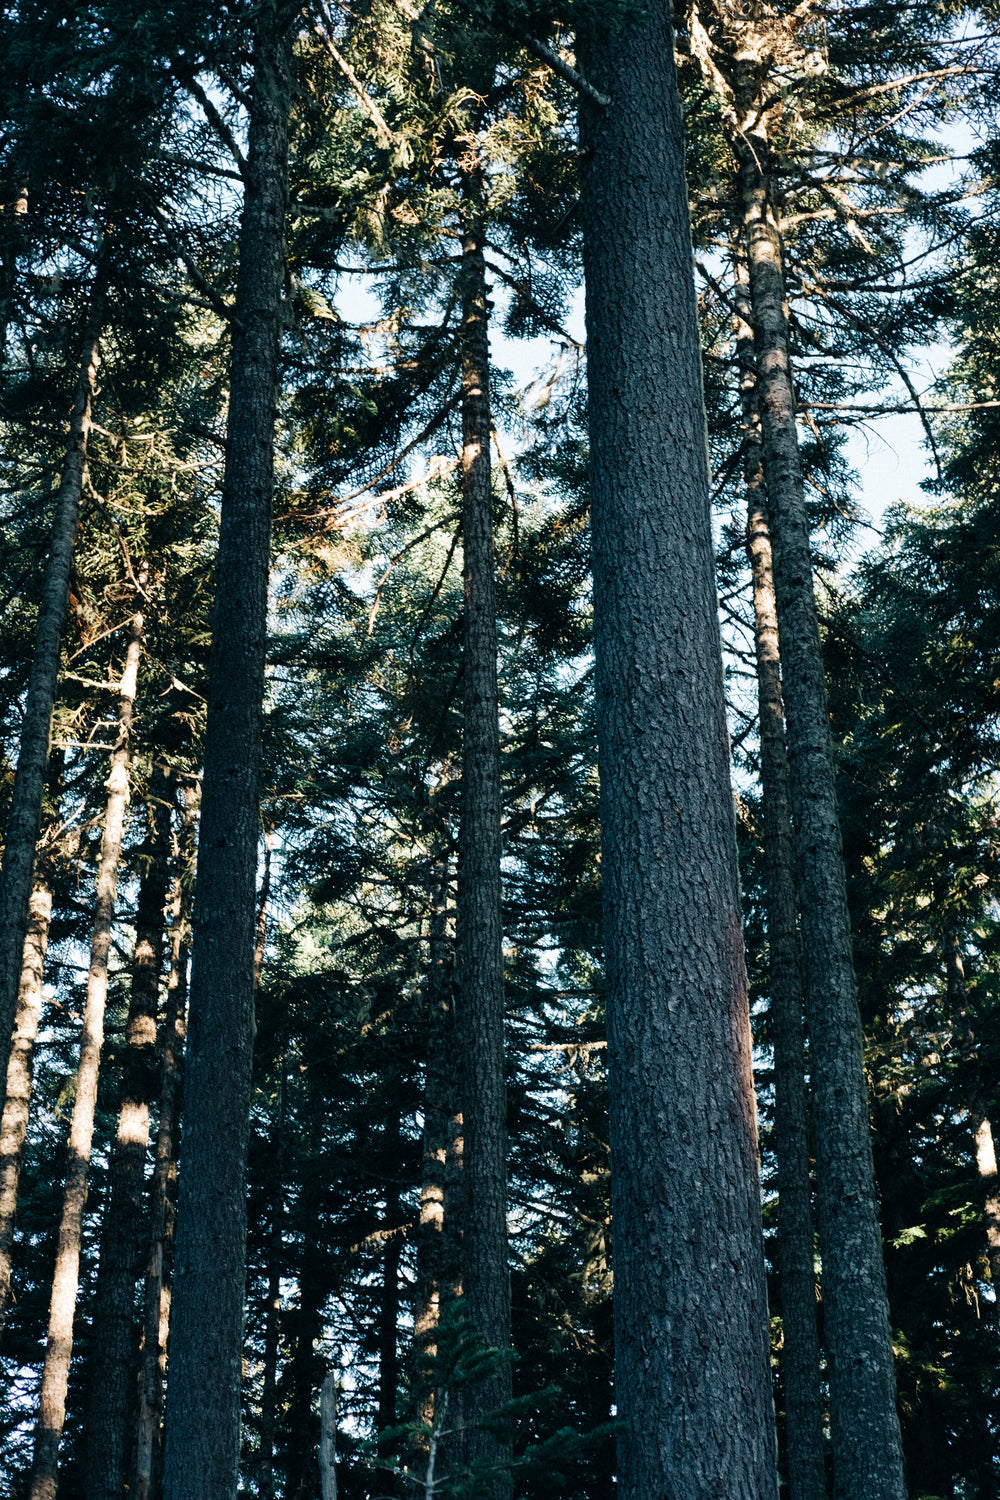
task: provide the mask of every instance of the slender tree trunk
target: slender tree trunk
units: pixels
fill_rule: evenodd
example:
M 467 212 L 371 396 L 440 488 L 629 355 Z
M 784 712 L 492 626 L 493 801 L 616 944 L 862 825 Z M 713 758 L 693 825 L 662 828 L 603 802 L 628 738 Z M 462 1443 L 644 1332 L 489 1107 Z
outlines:
M 258 1462 L 258 1500 L 273 1500 L 274 1492 L 273 1458 L 277 1412 L 277 1383 L 281 1306 L 280 1282 L 283 1265 L 283 1197 L 285 1190 L 284 1170 L 285 1160 L 284 1142 L 286 1095 L 285 1061 L 283 1057 L 279 1090 L 278 1113 L 272 1136 L 271 1159 L 272 1181 L 268 1243 L 268 1277 L 266 1299 L 259 1457 Z M 257 951 L 263 960 L 265 925 L 264 890 L 259 911 Z M 269 862 L 265 857 L 265 873 Z
M 612 101 L 605 110 L 584 106 L 585 173 L 582 204 L 588 328 L 596 670 L 606 942 L 612 1189 L 615 1232 L 616 1402 L 626 1430 L 620 1441 L 618 1488 L 623 1500 L 775 1500 L 777 1485 L 760 1207 L 757 1134 L 709 503 L 710 499 L 680 114 L 673 69 L 673 39 L 667 0 L 652 0 L 642 19 L 583 46 L 585 75 Z
M 165 1455 L 165 1492 L 169 1500 L 236 1500 L 238 1475 L 246 1238 L 245 1178 L 251 1074 L 254 979 L 254 929 L 259 818 L 259 770 L 267 620 L 267 599 L 279 321 L 283 281 L 292 14 L 271 6 L 256 11 L 247 185 L 242 221 L 227 446 L 212 645 L 196 896 L 188 1047 Z
M 336 1500 L 337 1494 L 336 1469 L 336 1438 L 337 1392 L 335 1371 L 330 1370 L 325 1377 L 320 1392 L 320 1427 L 319 1462 L 322 1500 Z
M 50 729 L 59 667 L 61 636 L 65 616 L 80 500 L 86 469 L 87 446 L 99 364 L 99 344 L 105 308 L 104 279 L 99 275 L 92 292 L 61 483 L 56 499 L 48 559 L 36 629 L 34 653 L 26 699 L 0 879 L 0 1078 L 6 1076 L 28 918 L 36 842 L 40 826 L 42 797 L 49 752 Z
M 324 1294 L 319 1266 L 319 1250 L 315 1237 L 320 1187 L 318 1182 L 311 1186 L 302 1203 L 302 1222 L 306 1227 L 298 1273 L 298 1305 L 288 1325 L 294 1330 L 293 1349 L 288 1383 L 289 1391 L 285 1419 L 287 1439 L 288 1466 L 284 1493 L 288 1500 L 311 1500 L 315 1493 L 317 1432 L 313 1407 L 316 1387 L 322 1381 L 323 1360 L 316 1347 L 322 1332 L 321 1304 Z
M 464 1095 L 463 1224 L 464 1297 L 469 1315 L 489 1346 L 505 1351 L 510 1345 L 510 1303 L 506 1216 L 506 1094 L 501 896 L 501 811 L 495 567 L 492 524 L 491 438 L 487 293 L 482 225 L 478 210 L 481 182 L 467 177 L 466 205 L 471 217 L 462 237 L 462 347 L 463 711 L 462 791 L 457 892 L 457 1020 L 461 1039 Z M 510 1366 L 507 1360 L 463 1395 L 468 1459 L 502 1467 L 510 1461 L 509 1443 L 475 1427 L 480 1419 L 510 1398 Z
M 824 1459 L 805 1073 L 802 978 L 800 970 L 793 839 L 782 696 L 779 644 L 759 421 L 756 408 L 756 370 L 744 265 L 737 268 L 737 288 L 745 312 L 737 327 L 745 449 L 744 469 L 748 496 L 747 549 L 751 565 L 758 692 L 771 1023 L 774 1054 L 774 1115 L 779 1201 L 778 1242 L 790 1500 L 824 1500 L 827 1491 Z
M 761 164 L 768 162 L 768 143 L 758 136 L 739 151 L 778 620 L 781 642 L 787 740 L 796 841 L 809 1025 L 825 1326 L 831 1390 L 831 1427 L 836 1495 L 842 1500 L 904 1500 L 905 1490 L 893 1360 L 863 1065 L 863 1039 L 857 1003 L 824 674 L 814 597 L 808 525 L 797 436 L 779 232 Z
M 424 1091 L 423 1160 L 417 1250 L 417 1295 L 414 1319 L 414 1348 L 416 1357 L 436 1353 L 438 1324 L 445 1304 L 460 1290 L 458 1231 L 449 1201 L 449 1153 L 457 1127 L 454 1073 L 456 1058 L 448 936 L 448 862 L 443 855 L 433 869 L 427 957 L 427 1054 Z M 429 1424 L 433 1421 L 433 1390 L 416 1384 L 416 1417 Z
M 387 1165 L 387 1177 L 382 1264 L 382 1292 L 378 1324 L 379 1382 L 377 1427 L 381 1432 L 396 1424 L 396 1406 L 400 1372 L 398 1345 L 398 1332 L 400 1305 L 399 1274 L 404 1240 L 400 1220 L 399 1192 L 392 1175 L 398 1170 L 400 1143 L 400 1116 L 397 1108 L 385 1122 L 385 1157 Z
M 136 921 L 136 936 L 126 1034 L 123 1092 L 110 1168 L 110 1186 L 102 1236 L 88 1385 L 86 1494 L 89 1500 L 121 1500 L 128 1470 L 128 1453 L 138 1351 L 136 1285 L 142 1269 L 142 1238 L 147 1229 L 145 1179 L 150 1109 L 157 1087 L 156 1048 L 159 992 L 167 898 L 170 821 L 163 776 L 154 774 L 148 811 L 148 828 L 141 855 L 141 872 Z
M 31 897 L 28 929 L 25 940 L 22 972 L 13 1041 L 7 1073 L 5 1102 L 0 1130 L 0 1334 L 3 1329 L 11 1302 L 12 1253 L 19 1184 L 31 1100 L 35 1046 L 43 1002 L 43 973 L 52 907 L 52 892 L 47 875 L 40 870 Z
M 185 809 L 176 850 L 177 873 L 173 883 L 170 907 L 171 937 L 158 1122 L 151 1189 L 150 1240 L 144 1280 L 142 1351 L 136 1448 L 136 1464 L 133 1489 L 136 1500 L 151 1500 L 160 1452 L 160 1425 L 169 1321 L 169 1256 L 172 1234 L 181 1069 L 185 1029 L 190 905 L 188 874 L 194 862 L 194 844 L 198 794 L 194 786 L 185 787 Z
M 972 1073 L 972 1084 L 969 1101 L 969 1122 L 976 1167 L 983 1193 L 986 1246 L 992 1284 L 1000 1298 L 1000 1187 L 993 1129 L 983 1099 L 983 1091 L 974 1035 L 969 1021 L 964 968 L 957 933 L 951 930 L 945 938 L 948 1006 L 966 1062 Z
M 142 615 L 132 619 L 118 702 L 118 734 L 107 782 L 108 797 L 97 876 L 97 894 L 75 1098 L 69 1133 L 67 1167 L 35 1439 L 30 1500 L 54 1500 L 58 1486 L 58 1457 L 64 1421 L 78 1284 L 82 1231 L 94 1122 L 108 980 L 108 962 L 116 899 L 118 866 L 129 792 L 130 730 L 143 637 Z
M 26 172 L 15 163 L 0 188 L 0 392 L 4 389 L 8 349 L 8 338 L 17 284 L 18 264 L 23 245 L 29 213 L 29 198 Z

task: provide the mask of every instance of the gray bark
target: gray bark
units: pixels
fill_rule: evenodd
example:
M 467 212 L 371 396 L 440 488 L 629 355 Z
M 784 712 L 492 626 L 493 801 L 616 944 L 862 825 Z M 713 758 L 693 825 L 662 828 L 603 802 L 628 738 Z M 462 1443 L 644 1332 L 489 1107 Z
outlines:
M 510 1345 L 510 1305 L 506 1213 L 506 1096 L 500 859 L 501 835 L 495 565 L 493 545 L 488 320 L 483 231 L 475 206 L 479 184 L 469 182 L 466 205 L 471 218 L 462 235 L 462 366 L 463 704 L 462 788 L 456 917 L 458 987 L 457 1020 L 462 1047 L 464 1152 L 463 1291 L 469 1316 L 490 1346 L 505 1351 Z M 509 1463 L 509 1444 L 474 1425 L 510 1398 L 510 1366 L 505 1360 L 492 1373 L 462 1394 L 469 1460 L 503 1467 Z
M 741 176 L 778 618 L 807 993 L 826 1343 L 829 1364 L 835 1493 L 842 1500 L 904 1500 L 905 1490 L 892 1349 L 863 1067 L 863 1039 L 857 1003 L 823 664 L 814 598 L 808 522 L 797 436 L 779 232 L 761 164 L 768 162 L 768 141 L 756 135 L 741 153 Z
M 584 107 L 586 161 L 582 207 L 587 303 L 598 734 L 600 755 L 615 1259 L 616 1401 L 628 1429 L 620 1441 L 618 1491 L 627 1500 L 775 1500 L 777 1485 L 758 1177 L 756 1122 L 710 517 L 707 456 L 680 116 L 673 69 L 673 41 L 667 0 L 652 0 L 643 19 L 585 49 L 584 72 L 612 101 L 605 111 Z
M 49 752 L 50 732 L 80 499 L 86 472 L 87 446 L 99 364 L 99 344 L 105 308 L 104 282 L 99 278 L 92 293 L 60 487 L 56 499 L 50 546 L 36 628 L 34 653 L 23 717 L 15 779 L 8 816 L 0 886 L 0 1077 L 6 1077 L 28 917 L 35 849 L 40 826 L 42 797 Z
M 98 868 L 95 912 L 75 1095 L 68 1140 L 68 1159 L 51 1297 L 47 1340 L 35 1434 L 30 1500 L 54 1500 L 58 1487 L 58 1458 L 64 1423 L 78 1285 L 83 1219 L 94 1124 L 108 982 L 108 965 L 117 889 L 118 866 L 129 792 L 130 731 L 143 636 L 142 615 L 133 617 L 118 701 L 118 733 L 107 782 L 108 795 Z
M 744 470 L 748 500 L 747 549 L 751 565 L 758 692 L 771 1029 L 774 1057 L 774 1140 L 778 1185 L 778 1265 L 780 1288 L 789 1490 L 792 1500 L 824 1500 L 827 1490 L 823 1445 L 823 1414 L 821 1397 L 803 1025 L 803 1006 L 788 765 L 786 755 L 779 644 L 760 429 L 756 406 L 757 386 L 750 309 L 737 325 L 745 451 Z M 738 292 L 743 303 L 746 291 L 744 265 L 737 268 Z
M 236 1500 L 238 1475 L 246 1236 L 245 1179 L 251 1073 L 260 744 L 267 627 L 267 600 L 279 322 L 283 283 L 291 36 L 291 15 L 266 6 L 256 13 L 247 187 L 242 219 L 233 357 L 212 645 L 196 893 L 185 1091 L 185 1134 L 181 1165 L 165 1451 L 165 1493 L 169 1500 Z
M 43 1002 L 43 972 L 52 907 L 52 892 L 46 876 L 40 870 L 30 900 L 29 923 L 25 940 L 16 1021 L 7 1073 L 5 1098 L 0 1134 L 0 1334 L 3 1329 L 12 1299 L 12 1255 L 20 1176 L 32 1094 L 34 1055 Z
M 337 1392 L 335 1371 L 330 1370 L 325 1377 L 320 1390 L 320 1428 L 319 1461 L 322 1500 L 336 1500 L 337 1493 L 336 1472 L 336 1438 Z
M 170 810 L 164 799 L 164 777 L 154 773 L 146 836 L 141 854 L 141 871 L 124 1061 L 124 1084 L 110 1166 L 108 1201 L 104 1217 L 88 1379 L 87 1460 L 85 1479 L 87 1500 L 120 1500 L 125 1485 L 138 1351 L 136 1289 L 142 1266 L 142 1240 L 147 1229 L 145 1171 L 149 1137 L 150 1106 L 157 1089 L 156 1047 L 159 992 L 167 898 Z

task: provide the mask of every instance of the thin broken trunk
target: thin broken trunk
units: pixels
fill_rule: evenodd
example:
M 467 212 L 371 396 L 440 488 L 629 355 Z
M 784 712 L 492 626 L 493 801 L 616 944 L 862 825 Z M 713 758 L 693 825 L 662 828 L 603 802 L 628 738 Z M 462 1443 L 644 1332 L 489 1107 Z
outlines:
M 616 1402 L 625 1430 L 619 1444 L 618 1488 L 623 1500 L 764 1500 L 777 1492 L 753 1079 L 709 496 L 706 441 L 680 118 L 669 4 L 652 0 L 642 16 L 581 48 L 583 73 L 612 102 L 604 109 L 583 105 L 584 175 L 581 210 L 586 278 L 596 665 L 606 949 L 612 1188 L 615 1234 Z
M 319 1462 L 322 1500 L 336 1500 L 337 1491 L 336 1474 L 336 1440 L 337 1392 L 335 1371 L 330 1370 L 325 1377 L 320 1392 L 320 1427 Z
M 81 496 L 86 472 L 87 448 L 99 363 L 99 345 L 105 310 L 104 281 L 99 272 L 92 294 L 60 487 L 56 497 L 49 552 L 35 634 L 35 642 L 18 750 L 17 767 L 8 815 L 0 887 L 0 1078 L 6 1077 L 28 917 L 36 843 L 38 837 L 61 644 Z
M 30 1500 L 54 1500 L 58 1486 L 58 1456 L 64 1422 L 78 1284 L 83 1218 L 94 1124 L 108 982 L 108 963 L 116 900 L 118 865 L 129 793 L 130 731 L 143 636 L 143 617 L 137 613 L 130 624 L 128 649 L 118 697 L 118 733 L 107 782 L 108 796 L 97 876 L 97 895 L 75 1096 L 68 1141 L 68 1157 L 35 1440 Z
M 751 130 L 749 143 L 739 147 L 741 178 L 778 623 L 780 632 L 787 742 L 796 843 L 809 1028 L 825 1329 L 830 1378 L 835 1494 L 843 1500 L 904 1500 L 905 1490 L 892 1349 L 863 1065 L 863 1038 L 857 1002 L 824 673 L 815 604 L 809 532 L 797 435 L 779 231 L 762 166 L 769 158 L 769 143 Z

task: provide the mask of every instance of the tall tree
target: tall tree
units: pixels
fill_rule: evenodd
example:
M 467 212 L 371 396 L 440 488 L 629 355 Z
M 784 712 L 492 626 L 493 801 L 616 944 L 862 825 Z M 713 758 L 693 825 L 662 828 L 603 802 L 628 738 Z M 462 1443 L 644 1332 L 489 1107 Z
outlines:
M 185 1134 L 180 1189 L 164 1483 L 167 1500 L 220 1500 L 237 1494 L 246 1226 L 246 1166 L 253 1024 L 255 895 L 259 820 L 259 771 L 266 640 L 279 325 L 282 288 L 293 11 L 281 3 L 262 7 L 254 18 L 248 154 L 234 317 L 234 340 L 212 645 L 195 908 L 189 1034 L 185 1084 Z
M 108 793 L 98 869 L 94 923 L 73 1110 L 56 1262 L 53 1280 L 45 1361 L 40 1392 L 30 1495 L 32 1500 L 54 1500 L 58 1487 L 59 1448 L 63 1430 L 79 1278 L 80 1253 L 94 1125 L 108 983 L 108 966 L 117 890 L 118 866 L 130 789 L 131 725 L 143 639 L 143 616 L 137 612 L 129 623 L 125 662 L 118 691 L 117 732 L 107 784 Z
M 794 814 L 811 1046 L 826 1344 L 830 1363 L 831 1423 L 837 1493 L 903 1500 L 905 1494 L 892 1348 L 863 1066 L 863 1038 L 857 1003 L 825 681 L 814 593 L 809 529 L 797 435 L 779 229 L 767 180 L 769 145 L 756 100 L 750 106 L 740 164 L 777 609 L 781 646 L 792 804 Z
M 618 1411 L 628 1428 L 620 1442 L 619 1489 L 629 1500 L 726 1495 L 763 1500 L 777 1489 L 758 1187 L 757 1139 L 709 509 L 705 434 L 682 143 L 669 8 L 656 2 L 642 16 L 583 48 L 584 71 L 611 101 L 606 108 L 584 106 L 584 200 L 598 721 L 608 982 L 609 1069 L 615 1245 L 616 1387 Z
M 8 818 L 0 886 L 0 1077 L 6 1075 L 29 907 L 35 849 L 40 824 L 44 783 L 48 761 L 50 732 L 80 501 L 86 473 L 87 451 L 99 361 L 99 346 L 105 313 L 106 286 L 100 273 L 92 290 L 61 483 L 56 500 L 41 606 L 36 627 L 36 639 L 19 747 L 16 775 Z
M 789 1483 L 792 1500 L 821 1500 L 826 1495 L 807 1112 L 802 980 L 800 967 L 795 867 L 781 681 L 781 668 L 759 416 L 756 407 L 757 383 L 744 265 L 736 275 L 743 296 L 737 332 L 745 438 L 744 468 L 748 505 L 746 538 L 751 567 L 758 697 L 771 1027 L 774 1048 L 775 1134 L 779 1197 L 779 1264 Z
M 151 779 L 146 812 L 148 827 L 140 854 L 140 876 L 133 961 L 123 1063 L 124 1077 L 118 1124 L 112 1151 L 108 1200 L 104 1217 L 88 1379 L 91 1393 L 88 1415 L 87 1493 L 91 1500 L 118 1500 L 127 1475 L 129 1422 L 138 1349 L 135 1290 L 141 1264 L 139 1254 L 145 1220 L 145 1175 L 150 1109 L 156 1082 L 155 1058 L 159 995 L 167 898 L 170 813 L 162 771 Z
M 457 975 L 457 1020 L 462 1043 L 463 1121 L 463 1294 L 472 1320 L 490 1346 L 506 1352 L 510 1342 L 510 1300 L 506 1216 L 506 1092 L 501 894 L 501 812 L 496 600 L 492 515 L 491 423 L 489 399 L 488 301 L 484 256 L 485 227 L 477 201 L 482 195 L 481 166 L 476 162 L 466 177 L 466 213 L 462 243 L 462 381 L 463 693 L 462 789 L 456 917 Z M 476 1425 L 510 1397 L 510 1365 L 503 1359 L 487 1377 L 463 1394 L 469 1459 L 503 1466 L 509 1445 Z

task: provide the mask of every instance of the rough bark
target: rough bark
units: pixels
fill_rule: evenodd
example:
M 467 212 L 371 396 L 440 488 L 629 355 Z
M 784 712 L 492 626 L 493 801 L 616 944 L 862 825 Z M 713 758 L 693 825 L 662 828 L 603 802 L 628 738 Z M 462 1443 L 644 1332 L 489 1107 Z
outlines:
M 150 1237 L 144 1278 L 142 1351 L 133 1492 L 137 1500 L 151 1500 L 160 1454 L 162 1395 L 165 1381 L 169 1312 L 169 1266 L 173 1227 L 173 1199 L 176 1182 L 177 1129 L 186 1010 L 190 904 L 188 875 L 194 861 L 194 828 L 198 802 L 198 792 L 193 785 L 185 788 L 185 810 L 175 852 L 177 867 L 170 899 L 170 962 L 165 1011 L 163 1053 L 154 1164 L 150 1195 Z
M 65 617 L 80 501 L 86 470 L 87 446 L 99 364 L 99 344 L 105 308 L 104 282 L 99 276 L 92 293 L 60 487 L 56 497 L 49 552 L 36 628 L 34 652 L 23 716 L 16 772 L 8 816 L 0 886 L 0 1077 L 6 1077 L 32 885 L 32 872 L 41 816 L 42 797 L 49 752 L 50 729 L 59 667 L 61 634 Z
M 131 623 L 126 658 L 118 695 L 118 733 L 107 782 L 108 795 L 97 875 L 97 892 L 75 1096 L 68 1141 L 68 1160 L 51 1298 L 46 1350 L 39 1401 L 30 1492 L 30 1500 L 54 1500 L 58 1486 L 58 1456 L 64 1422 L 78 1284 L 82 1229 L 93 1132 L 108 980 L 108 963 L 116 900 L 118 865 L 129 793 L 130 731 L 143 636 L 143 616 L 136 614 Z
M 475 205 L 482 185 L 467 178 L 466 205 L 469 215 L 462 242 L 462 376 L 463 696 L 462 786 L 456 915 L 457 969 L 457 1019 L 461 1040 L 464 1102 L 463 1217 L 463 1289 L 468 1314 L 489 1346 L 505 1351 L 510 1345 L 510 1303 L 506 1215 L 506 1095 L 501 897 L 500 749 L 499 744 L 495 564 L 493 547 L 488 317 L 483 228 Z M 510 1368 L 507 1361 L 463 1393 L 468 1460 L 503 1467 L 509 1462 L 509 1443 L 477 1428 L 476 1422 L 510 1398 Z
M 185 1085 L 185 1135 L 181 1165 L 165 1451 L 165 1493 L 169 1500 L 224 1500 L 237 1494 L 246 1233 L 245 1181 L 251 1072 L 260 744 L 266 644 L 268 569 L 279 323 L 284 274 L 283 236 L 287 188 L 287 144 L 290 85 L 291 15 L 267 5 L 256 12 L 247 181 L 241 229 L 236 315 L 209 685 Z
M 44 873 L 40 868 L 30 900 L 29 923 L 24 945 L 22 970 L 13 1040 L 7 1073 L 5 1101 L 0 1129 L 0 1335 L 11 1304 L 12 1254 L 20 1175 L 32 1093 L 34 1054 L 43 1001 L 43 972 L 52 906 L 52 891 Z
M 325 1377 L 320 1392 L 320 1428 L 319 1461 L 322 1500 L 336 1500 L 337 1493 L 336 1472 L 336 1436 L 337 1392 L 335 1371 L 330 1370 Z
M 769 158 L 767 140 L 754 135 L 741 151 L 740 166 L 779 632 L 806 979 L 826 1343 L 830 1375 L 831 1429 L 836 1495 L 844 1500 L 903 1500 L 905 1490 L 893 1360 L 863 1065 L 863 1041 L 856 994 L 823 665 L 814 598 L 809 532 L 797 435 L 779 233 L 763 168 Z
M 758 1177 L 756 1122 L 710 517 L 707 457 L 680 115 L 673 69 L 673 41 L 667 0 L 652 0 L 641 20 L 584 46 L 583 72 L 612 101 L 604 111 L 584 106 L 585 171 L 582 203 L 588 328 L 596 673 L 604 884 L 615 1264 L 616 1401 L 627 1430 L 620 1440 L 618 1490 L 625 1500 L 773 1500 L 777 1486 Z
M 129 1007 L 126 1023 L 123 1090 L 110 1166 L 108 1199 L 102 1234 L 92 1345 L 88 1371 L 87 1463 L 85 1479 L 87 1500 L 120 1500 L 126 1482 L 138 1347 L 136 1287 L 142 1268 L 142 1240 L 147 1230 L 145 1174 L 151 1104 L 157 1091 L 156 1043 L 160 978 L 162 966 L 169 863 L 170 809 L 164 797 L 165 783 L 162 773 L 153 777 L 146 838 L 140 853 L 141 869 Z
M 737 325 L 745 451 L 744 470 L 748 498 L 747 549 L 751 565 L 760 734 L 762 825 L 765 871 L 771 1031 L 774 1056 L 774 1141 L 778 1186 L 778 1267 L 780 1288 L 789 1492 L 792 1500 L 824 1500 L 827 1490 L 823 1446 L 823 1417 L 820 1376 L 803 1025 L 803 991 L 800 965 L 793 838 L 782 695 L 780 654 L 759 420 L 756 408 L 757 385 L 749 307 Z M 741 305 L 746 303 L 745 266 L 736 268 Z

